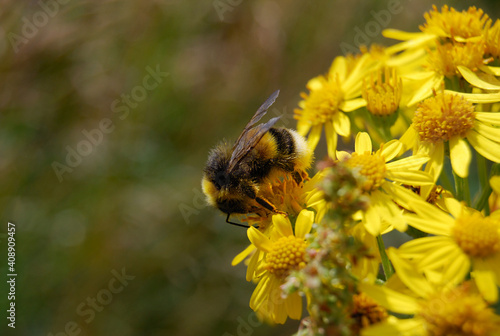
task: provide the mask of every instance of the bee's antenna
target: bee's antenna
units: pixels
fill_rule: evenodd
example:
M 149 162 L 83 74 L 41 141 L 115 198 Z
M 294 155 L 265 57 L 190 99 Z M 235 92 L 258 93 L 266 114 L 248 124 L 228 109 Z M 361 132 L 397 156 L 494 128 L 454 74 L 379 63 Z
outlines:
M 226 224 L 227 223 L 237 226 L 241 227 L 246 228 L 248 229 L 250 226 L 242 224 L 229 221 L 230 214 L 228 213 L 226 220 Z M 258 226 L 254 227 L 257 228 L 258 228 Z

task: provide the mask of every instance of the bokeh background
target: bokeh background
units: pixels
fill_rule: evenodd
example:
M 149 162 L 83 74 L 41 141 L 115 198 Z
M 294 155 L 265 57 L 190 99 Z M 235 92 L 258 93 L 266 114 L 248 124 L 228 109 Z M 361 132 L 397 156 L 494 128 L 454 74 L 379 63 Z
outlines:
M 235 139 L 259 105 L 277 88 L 282 92 L 270 115 L 283 114 L 282 126 L 294 127 L 292 116 L 308 79 L 327 71 L 333 58 L 362 43 L 394 43 L 366 28 L 386 26 L 416 32 L 425 12 L 446 2 L 398 0 L 382 1 L 273 1 L 269 0 L 161 1 L 78 1 L 58 0 L 24 1 L 0 0 L 0 247 L 0 335 L 291 335 L 299 327 L 296 320 L 275 328 L 258 324 L 247 303 L 255 285 L 244 281 L 245 266 L 230 267 L 231 259 L 248 244 L 245 230 L 224 224 L 225 217 L 205 206 L 199 185 L 208 150 L 222 138 Z M 16 223 L 16 329 L 7 328 L 7 221 Z M 500 4 L 494 1 L 447 2 L 459 10 L 475 4 L 495 19 L 500 16 Z M 116 273 L 125 273 L 128 278 L 117 283 Z M 93 135 L 94 143 L 88 141 L 87 134 Z M 320 147 L 317 157 L 326 152 Z M 156 77 L 146 77 L 156 71 Z

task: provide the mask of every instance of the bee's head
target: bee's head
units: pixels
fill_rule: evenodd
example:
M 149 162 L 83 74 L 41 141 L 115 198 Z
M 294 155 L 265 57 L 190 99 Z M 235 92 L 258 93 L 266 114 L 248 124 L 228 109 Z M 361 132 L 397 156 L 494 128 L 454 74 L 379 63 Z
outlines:
M 209 204 L 228 214 L 235 213 L 245 213 L 249 212 L 248 205 L 249 200 L 248 196 L 243 193 L 238 186 L 232 186 L 229 180 L 229 177 L 221 175 L 220 180 L 211 180 L 205 175 L 202 180 L 202 188 L 207 198 Z

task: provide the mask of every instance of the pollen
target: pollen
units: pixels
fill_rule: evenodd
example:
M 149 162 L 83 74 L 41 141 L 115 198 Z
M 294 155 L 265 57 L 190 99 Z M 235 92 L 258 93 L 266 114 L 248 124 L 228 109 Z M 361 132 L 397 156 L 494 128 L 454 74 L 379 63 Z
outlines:
M 457 95 L 444 93 L 440 93 L 423 101 L 416 109 L 413 120 L 413 126 L 418 133 L 421 141 L 435 143 L 442 141 L 447 141 L 454 136 L 459 136 L 463 138 L 466 136 L 466 132 L 473 127 L 475 118 L 475 110 L 474 105 L 462 97 Z
M 431 52 L 428 60 L 430 69 L 434 70 L 434 71 L 447 77 L 461 76 L 457 68 L 459 65 L 464 66 L 474 71 L 479 67 L 485 63 L 483 59 L 485 46 L 484 42 L 481 38 L 479 41 L 469 41 L 466 43 L 452 43 L 448 42 L 443 44 L 438 43 L 435 50 Z
M 394 69 L 385 68 L 377 71 L 376 76 L 372 73 L 367 83 L 365 80 L 362 96 L 367 102 L 367 108 L 370 113 L 379 116 L 387 116 L 393 114 L 398 109 L 401 98 L 402 90 L 402 81 L 396 74 L 396 70 Z
M 331 120 L 333 115 L 338 112 L 339 106 L 343 98 L 343 95 L 340 89 L 340 85 L 337 78 L 330 77 L 328 78 L 321 76 L 316 79 L 320 82 L 316 83 L 318 87 L 311 88 L 310 94 L 301 93 L 301 96 L 304 100 L 304 104 L 301 109 L 295 109 L 294 114 L 294 118 L 298 120 L 307 120 L 313 125 L 323 124 Z
M 455 241 L 464 252 L 471 257 L 477 257 L 482 258 L 490 256 L 500 251 L 500 222 L 490 217 L 484 217 L 479 213 L 470 214 L 464 213 L 456 219 L 452 234 Z
M 483 336 L 496 335 L 500 327 L 499 318 L 495 315 L 493 310 L 489 307 L 479 294 L 472 293 L 470 283 L 464 283 L 464 284 L 452 290 L 439 293 L 425 301 L 421 302 L 421 307 L 419 317 L 423 318 L 425 322 L 428 335 L 439 336 L 455 335 L 456 336 Z
M 266 266 L 269 272 L 281 277 L 288 275 L 289 271 L 301 269 L 305 266 L 305 257 L 306 243 L 304 239 L 291 236 L 286 237 L 282 237 L 275 242 L 274 243 L 271 251 L 266 255 Z
M 482 9 L 478 9 L 475 7 L 469 7 L 467 11 L 458 12 L 453 8 L 449 8 L 446 4 L 442 8 L 440 13 L 434 4 L 432 11 L 424 14 L 426 21 L 424 25 L 419 27 L 423 32 L 440 35 L 445 34 L 446 36 L 468 38 L 477 36 L 481 36 L 484 25 L 489 19 L 488 15 L 484 13 Z
M 387 169 L 383 156 L 376 154 L 373 155 L 368 151 L 362 154 L 353 153 L 351 157 L 347 162 L 347 165 L 352 168 L 358 168 L 360 173 L 364 178 L 361 187 L 364 191 L 369 192 L 373 191 L 379 188 L 383 182 L 385 178 L 385 174 Z
M 353 308 L 351 316 L 355 322 L 351 327 L 354 335 L 358 335 L 362 329 L 383 321 L 387 319 L 388 315 L 387 311 L 364 293 L 363 293 L 353 295 Z

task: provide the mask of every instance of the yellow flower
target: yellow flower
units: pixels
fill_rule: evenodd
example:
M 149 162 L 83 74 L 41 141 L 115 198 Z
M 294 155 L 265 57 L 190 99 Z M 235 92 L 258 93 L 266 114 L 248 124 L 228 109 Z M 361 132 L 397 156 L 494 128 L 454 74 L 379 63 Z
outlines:
M 431 34 L 441 37 L 455 39 L 461 41 L 471 38 L 482 36 L 485 24 L 489 19 L 488 15 L 481 9 L 477 9 L 476 7 L 469 7 L 467 11 L 458 12 L 453 8 L 449 8 L 446 4 L 442 8 L 440 13 L 434 4 L 433 6 L 433 10 L 423 15 L 427 22 L 419 27 L 424 33 Z
M 469 146 L 465 140 L 466 138 L 476 151 L 491 161 L 500 162 L 500 113 L 484 112 L 476 112 L 473 103 L 463 96 L 445 91 L 427 99 L 420 104 L 415 113 L 412 124 L 400 140 L 409 148 L 429 155 L 430 159 L 424 170 L 431 174 L 436 182 L 443 167 L 445 143 L 449 144 L 450 159 L 453 170 L 459 177 L 467 177 L 472 156 Z
M 428 97 L 444 83 L 444 77 L 463 77 L 463 71 L 459 68 L 465 68 L 471 71 L 491 71 L 484 65 L 493 60 L 485 55 L 485 50 L 492 49 L 495 53 L 495 47 L 487 47 L 498 45 L 498 39 L 494 40 L 498 35 L 497 26 L 490 29 L 491 21 L 482 10 L 471 7 L 466 11 L 458 12 L 454 9 L 444 5 L 440 13 L 434 5 L 433 11 L 425 14 L 426 22 L 421 28 L 422 33 L 410 33 L 389 29 L 383 32 L 384 36 L 405 41 L 392 47 L 393 52 L 412 49 L 419 49 L 426 50 L 427 57 L 422 57 L 419 62 L 420 68 L 416 67 L 414 72 L 407 72 L 403 75 L 403 79 L 411 80 L 418 84 L 419 88 L 406 106 L 411 106 Z
M 248 237 L 254 246 L 262 253 L 263 257 L 258 260 L 259 264 L 254 267 L 254 278 L 258 280 L 258 284 L 250 300 L 250 307 L 263 319 L 276 323 L 284 323 L 288 317 L 295 319 L 300 319 L 302 314 L 302 300 L 297 292 L 289 294 L 285 299 L 282 295 L 281 285 L 283 285 L 290 271 L 301 269 L 306 265 L 305 252 L 307 245 L 305 241 L 305 236 L 311 230 L 314 218 L 314 212 L 303 209 L 298 216 L 295 225 L 295 235 L 289 219 L 280 214 L 273 215 L 274 229 L 269 238 L 254 227 L 249 228 Z
M 337 134 L 347 137 L 350 133 L 350 119 L 343 113 L 350 112 L 366 105 L 366 101 L 359 97 L 361 93 L 362 79 L 370 70 L 373 59 L 367 54 L 355 59 L 338 56 L 333 62 L 327 75 L 322 75 L 310 80 L 307 84 L 309 95 L 301 93 L 303 100 L 299 102 L 300 109 L 295 109 L 295 117 L 298 121 L 297 126 L 298 132 L 304 136 L 309 133 L 308 140 L 309 145 L 314 149 L 319 141 L 324 124 L 329 156 L 334 158 L 337 145 Z
M 339 160 L 345 160 L 348 166 L 358 169 L 362 181 L 360 186 L 370 200 L 368 209 L 361 214 L 366 229 L 371 235 L 376 236 L 382 232 L 382 222 L 390 224 L 400 231 L 405 231 L 407 227 L 400 208 L 393 202 L 401 193 L 405 193 L 404 187 L 396 184 L 397 183 L 414 186 L 429 185 L 433 184 L 432 178 L 427 174 L 419 170 L 422 165 L 428 161 L 428 157 L 419 155 L 409 157 L 392 162 L 388 162 L 395 158 L 402 149 L 402 144 L 397 140 L 392 140 L 385 144 L 376 152 L 372 152 L 372 143 L 370 137 L 367 133 L 361 132 L 356 136 L 355 145 L 355 152 L 351 154 L 343 151 L 336 152 Z
M 449 335 L 462 336 L 489 336 L 498 335 L 500 328 L 500 317 L 496 315 L 493 310 L 472 287 L 469 282 L 453 288 L 434 288 L 430 291 L 416 293 L 418 298 L 398 292 L 384 286 L 378 286 L 366 283 L 361 283 L 358 288 L 372 298 L 379 304 L 388 310 L 396 313 L 414 315 L 412 318 L 402 319 L 391 317 L 384 321 L 362 330 L 361 336 L 445 336 Z
M 377 78 L 374 77 L 375 73 L 372 73 L 368 81 L 364 81 L 364 85 L 362 95 L 367 102 L 367 110 L 374 115 L 379 116 L 388 116 L 396 112 L 399 107 L 399 103 L 401 99 L 402 91 L 402 81 L 396 74 L 395 68 L 392 69 L 386 68 L 376 72 Z
M 486 301 L 495 303 L 498 299 L 498 292 L 497 287 L 500 283 L 500 211 L 497 211 L 486 217 L 476 210 L 469 208 L 452 198 L 447 198 L 445 201 L 449 214 L 423 201 L 414 201 L 411 206 L 415 214 L 404 214 L 408 224 L 433 236 L 416 239 L 402 245 L 397 252 L 402 258 L 413 259 L 419 271 L 438 271 L 440 276 L 435 279 L 440 283 L 460 283 L 472 269 L 472 277 Z M 398 260 L 391 258 L 397 269 Z

